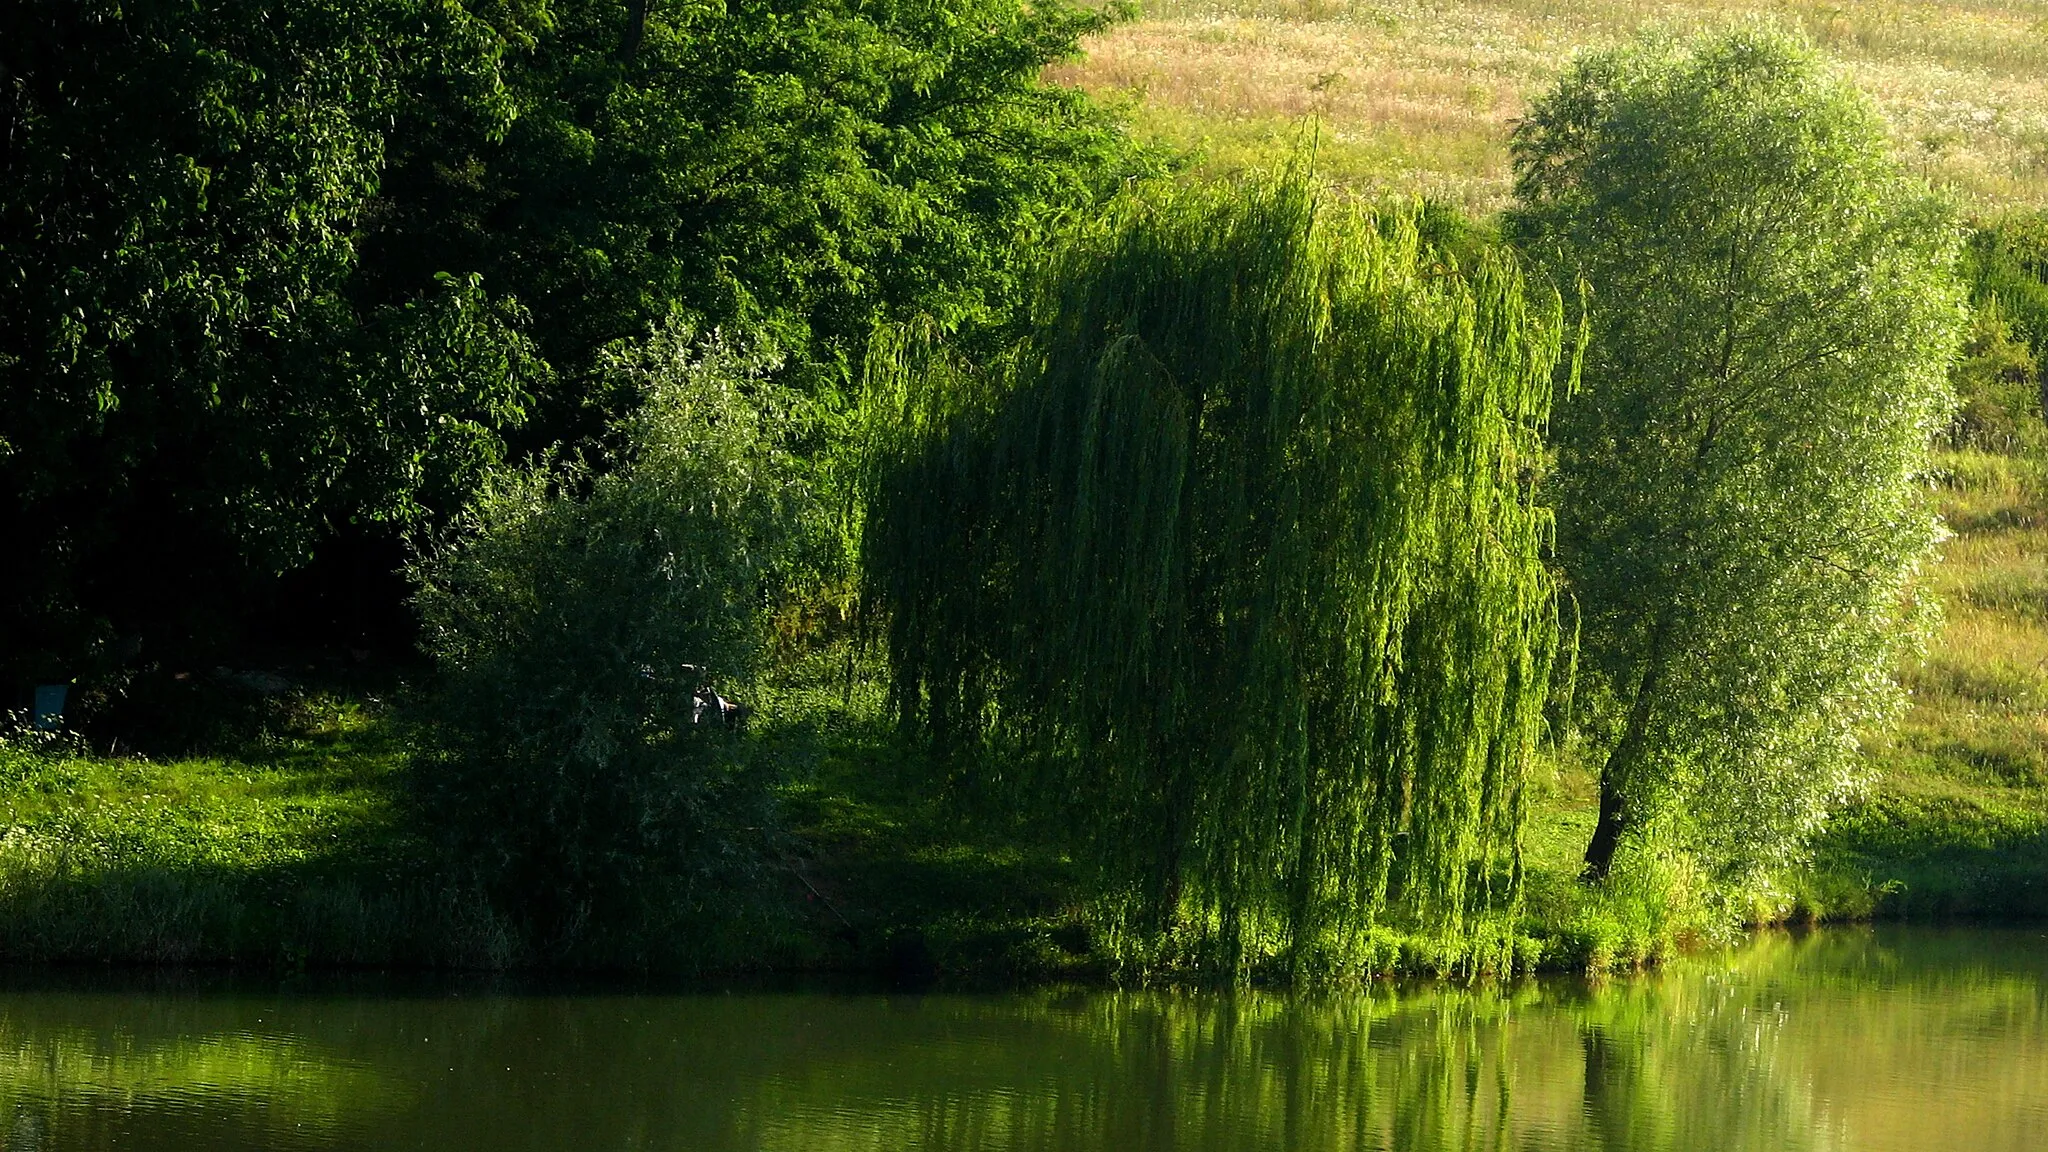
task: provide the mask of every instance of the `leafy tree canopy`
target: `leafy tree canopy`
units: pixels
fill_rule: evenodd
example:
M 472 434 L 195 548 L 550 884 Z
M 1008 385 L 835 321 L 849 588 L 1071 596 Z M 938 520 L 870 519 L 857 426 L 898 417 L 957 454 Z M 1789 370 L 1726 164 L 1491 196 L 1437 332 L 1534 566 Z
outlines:
M 232 617 L 251 582 L 303 562 L 351 520 L 403 526 L 455 505 L 506 445 L 529 451 L 600 432 L 639 399 L 598 368 L 602 349 L 677 314 L 766 332 L 790 353 L 789 375 L 826 398 L 878 316 L 924 314 L 959 332 L 1001 328 L 1020 246 L 1143 166 L 1116 125 L 1079 94 L 1041 84 L 1037 74 L 1107 16 L 1015 1 L 321 0 L 23 0 L 0 15 L 0 479 L 0 530 L 18 556 L 0 587 L 5 649 L 38 654 L 36 676 L 75 674 L 93 642 L 119 632 L 204 632 Z
M 631 0 L 552 0 L 519 13 L 505 77 L 517 113 L 504 136 L 451 139 L 423 124 L 386 181 L 392 214 L 372 239 L 383 266 L 475 270 L 533 311 L 532 335 L 565 384 L 542 408 L 537 443 L 575 434 L 617 402 L 586 374 L 599 350 L 614 340 L 636 338 L 679 305 L 707 324 L 765 332 L 792 354 L 792 371 L 813 390 L 837 385 L 879 318 L 929 317 L 950 330 L 1001 329 L 1010 318 L 1023 248 L 1145 167 L 1118 127 L 1078 92 L 1042 84 L 1037 75 L 1109 16 L 1017 0 Z
M 991 373 L 884 375 L 906 386 L 902 431 L 882 455 L 863 548 L 869 591 L 887 615 L 896 697 L 908 724 L 956 750 L 987 739 L 1018 754 L 977 760 L 964 782 L 1068 831 L 1075 851 L 1095 860 L 1142 946 L 1190 947 L 1192 959 L 1233 977 L 1256 958 L 1284 955 L 1298 977 L 1358 962 L 1369 929 L 1398 923 L 1508 963 L 1469 934 L 1518 898 L 1521 786 L 1558 642 L 1552 583 L 1541 557 L 1550 519 L 1533 501 L 1562 319 L 1555 293 L 1525 294 L 1513 260 L 1496 249 L 1466 269 L 1423 240 L 1416 212 L 1373 215 L 1285 179 L 1137 197 L 1060 249 L 1033 308 L 1030 336 Z
M 1687 43 L 1653 39 L 1581 60 L 1532 111 L 1515 138 L 1518 205 L 1509 222 L 1524 249 L 1562 276 L 1591 282 L 1591 339 L 1584 352 L 1584 387 L 1556 417 L 1558 549 L 1583 616 L 1582 664 L 1593 692 L 1593 742 L 1604 754 L 1601 821 L 1586 862 L 1603 874 L 1620 839 L 1668 818 L 1711 863 L 1735 869 L 1781 861 L 1852 782 L 1856 736 L 1898 704 L 1890 669 L 1911 634 L 1908 590 L 1936 535 L 1918 483 L 1930 437 L 1948 420 L 1947 370 L 1964 316 L 1954 266 L 1960 235 L 1945 206 L 1897 168 L 1871 104 L 1797 39 L 1754 25 Z
M 511 309 L 467 276 L 429 276 L 367 306 L 350 298 L 357 226 L 376 195 L 387 123 L 406 112 L 426 74 L 447 91 L 444 105 L 486 133 L 502 131 L 513 110 L 498 74 L 496 36 L 457 6 L 394 0 L 82 3 L 30 0 L 0 16 L 0 430 L 0 531 L 13 553 L 4 578 L 5 648 L 78 653 L 111 602 L 162 613 L 209 577 L 231 585 L 240 563 L 272 569 L 302 557 L 326 514 L 406 518 L 439 487 L 457 486 L 495 454 L 496 430 L 517 419 L 529 360 Z M 211 574 L 187 567 L 200 557 L 214 562 Z

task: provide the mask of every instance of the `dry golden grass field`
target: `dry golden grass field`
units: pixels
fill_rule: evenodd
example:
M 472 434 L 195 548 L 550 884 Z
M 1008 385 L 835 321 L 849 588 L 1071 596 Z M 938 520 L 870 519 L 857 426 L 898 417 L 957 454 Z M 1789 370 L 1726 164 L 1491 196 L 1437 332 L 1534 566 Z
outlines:
M 1272 161 L 1313 132 L 1318 138 L 1317 167 L 1327 178 L 1362 189 L 1435 195 L 1486 213 L 1504 204 L 1510 188 L 1508 140 L 1512 124 L 1576 53 L 1627 39 L 1647 29 L 1699 30 L 1760 17 L 1803 31 L 1844 66 L 1887 114 L 1903 156 L 1974 210 L 2048 203 L 2048 0 L 1866 3 L 1590 0 L 1147 0 L 1140 16 L 1091 40 L 1084 58 L 1056 70 L 1055 77 L 1103 96 L 1133 101 L 1136 124 L 1146 134 L 1196 151 L 1204 168 L 1215 173 Z

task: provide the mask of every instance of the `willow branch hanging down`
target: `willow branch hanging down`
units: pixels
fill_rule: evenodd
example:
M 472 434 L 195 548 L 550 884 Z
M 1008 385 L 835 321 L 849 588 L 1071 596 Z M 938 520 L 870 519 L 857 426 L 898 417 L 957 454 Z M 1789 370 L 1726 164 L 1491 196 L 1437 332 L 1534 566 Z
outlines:
M 976 373 L 898 348 L 878 359 L 893 418 L 876 460 L 863 547 L 868 597 L 884 617 L 903 721 L 951 749 L 1009 748 L 978 760 L 984 780 L 1076 829 L 1139 923 L 1197 934 L 1215 966 L 1239 971 L 1251 943 L 1270 944 L 1296 967 L 1339 962 L 1379 923 L 1456 935 L 1518 900 L 1523 781 L 1558 649 L 1556 590 L 1543 562 L 1551 518 L 1534 500 L 1563 313 L 1554 291 L 1532 298 L 1508 255 L 1487 253 L 1465 269 L 1424 239 L 1422 210 L 1375 213 L 1326 199 L 1297 177 L 1134 197 L 1050 259 L 1027 338 L 1000 367 Z

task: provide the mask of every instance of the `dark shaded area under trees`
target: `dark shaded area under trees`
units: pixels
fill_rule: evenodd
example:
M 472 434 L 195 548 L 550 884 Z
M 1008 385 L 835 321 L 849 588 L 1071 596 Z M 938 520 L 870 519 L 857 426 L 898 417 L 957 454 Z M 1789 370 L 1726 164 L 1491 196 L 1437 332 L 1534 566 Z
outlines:
M 929 316 L 967 340 L 1005 326 L 1021 248 L 1146 165 L 1116 126 L 1080 94 L 1043 85 L 1036 74 L 1106 16 L 1014 3 L 512 3 L 28 0 L 0 14 L 0 491 L 0 534 L 11 552 L 0 578 L 0 682 L 77 679 L 89 697 L 143 667 L 189 667 L 287 648 L 410 647 L 399 541 L 454 512 L 493 463 L 594 436 L 635 402 L 594 371 L 600 351 L 670 317 L 764 332 L 788 356 L 790 379 L 829 411 L 837 406 L 875 320 Z

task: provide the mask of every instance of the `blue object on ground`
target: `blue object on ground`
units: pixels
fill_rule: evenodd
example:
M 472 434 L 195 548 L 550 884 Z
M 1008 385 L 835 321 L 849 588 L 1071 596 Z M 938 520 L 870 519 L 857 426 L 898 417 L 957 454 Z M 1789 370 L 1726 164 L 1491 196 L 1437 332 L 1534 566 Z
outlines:
M 53 730 L 61 727 L 63 713 L 68 693 L 68 684 L 37 685 L 34 691 L 33 726 L 40 730 Z

